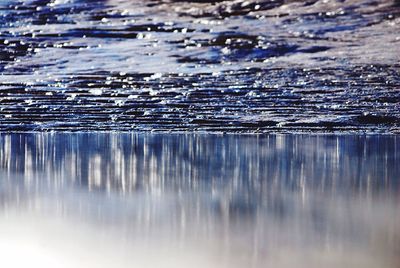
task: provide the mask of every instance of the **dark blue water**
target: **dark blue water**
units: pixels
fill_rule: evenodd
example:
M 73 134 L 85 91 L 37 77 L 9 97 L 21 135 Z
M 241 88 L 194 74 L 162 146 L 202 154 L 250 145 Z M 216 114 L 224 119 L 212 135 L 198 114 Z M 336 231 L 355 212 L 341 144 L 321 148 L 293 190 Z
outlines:
M 242 132 L 316 132 L 399 133 L 400 117 L 400 51 L 399 2 L 394 0 L 376 1 L 369 0 L 333 1 L 312 0 L 308 1 L 192 1 L 54 0 L 4 1 L 0 2 L 0 130 L 9 132 L 62 130 L 75 131 L 98 130 Z

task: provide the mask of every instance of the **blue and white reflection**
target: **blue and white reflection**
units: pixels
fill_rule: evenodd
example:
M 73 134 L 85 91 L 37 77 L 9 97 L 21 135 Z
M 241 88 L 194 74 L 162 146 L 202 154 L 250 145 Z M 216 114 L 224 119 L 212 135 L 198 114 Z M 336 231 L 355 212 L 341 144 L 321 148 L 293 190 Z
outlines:
M 127 267 L 398 267 L 400 248 L 400 153 L 400 144 L 397 136 L 333 136 L 275 135 L 265 136 L 222 135 L 108 134 L 43 134 L 0 134 L 0 266 L 8 267 Z

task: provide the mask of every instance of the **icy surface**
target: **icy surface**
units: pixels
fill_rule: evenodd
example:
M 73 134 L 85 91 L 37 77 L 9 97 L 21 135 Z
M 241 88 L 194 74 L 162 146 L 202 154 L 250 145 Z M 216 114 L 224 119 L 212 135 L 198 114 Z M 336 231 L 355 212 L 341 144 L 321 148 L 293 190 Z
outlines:
M 251 132 L 278 132 L 319 131 L 399 133 L 400 126 L 400 2 L 392 0 L 377 1 L 367 0 L 329 1 L 321 0 L 299 1 L 129 1 L 33 0 L 29 1 L 0 1 L 0 131 L 58 130 L 137 130 Z

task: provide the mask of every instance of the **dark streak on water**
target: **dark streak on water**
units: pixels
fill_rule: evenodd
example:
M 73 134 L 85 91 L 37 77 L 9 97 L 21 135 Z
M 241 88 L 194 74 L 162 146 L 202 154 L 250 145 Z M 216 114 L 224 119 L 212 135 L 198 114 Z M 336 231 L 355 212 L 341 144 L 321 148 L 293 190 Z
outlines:
M 77 0 L 43 1 L 3 1 L 0 5 L 0 131 L 97 130 L 259 132 L 338 131 L 343 132 L 400 133 L 400 18 L 400 6 L 398 1 L 281 1 L 83 1 Z

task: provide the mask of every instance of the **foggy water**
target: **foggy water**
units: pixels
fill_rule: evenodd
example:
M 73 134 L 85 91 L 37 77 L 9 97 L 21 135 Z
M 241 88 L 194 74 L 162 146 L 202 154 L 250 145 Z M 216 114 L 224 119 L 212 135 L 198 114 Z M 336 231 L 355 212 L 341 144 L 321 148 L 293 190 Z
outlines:
M 331 136 L 275 135 L 259 136 L 195 134 L 176 135 L 158 134 L 63 134 L 39 133 L 35 134 L 0 134 L 0 267 L 269 267 L 400 267 L 400 143 L 398 136 Z
M 307 1 L 285 0 L 214 1 L 136 0 L 1 0 L 0 5 L 0 131 L 93 130 L 248 132 L 338 132 L 399 133 L 400 117 L 400 19 L 400 5 L 398 0 L 311 0 Z

